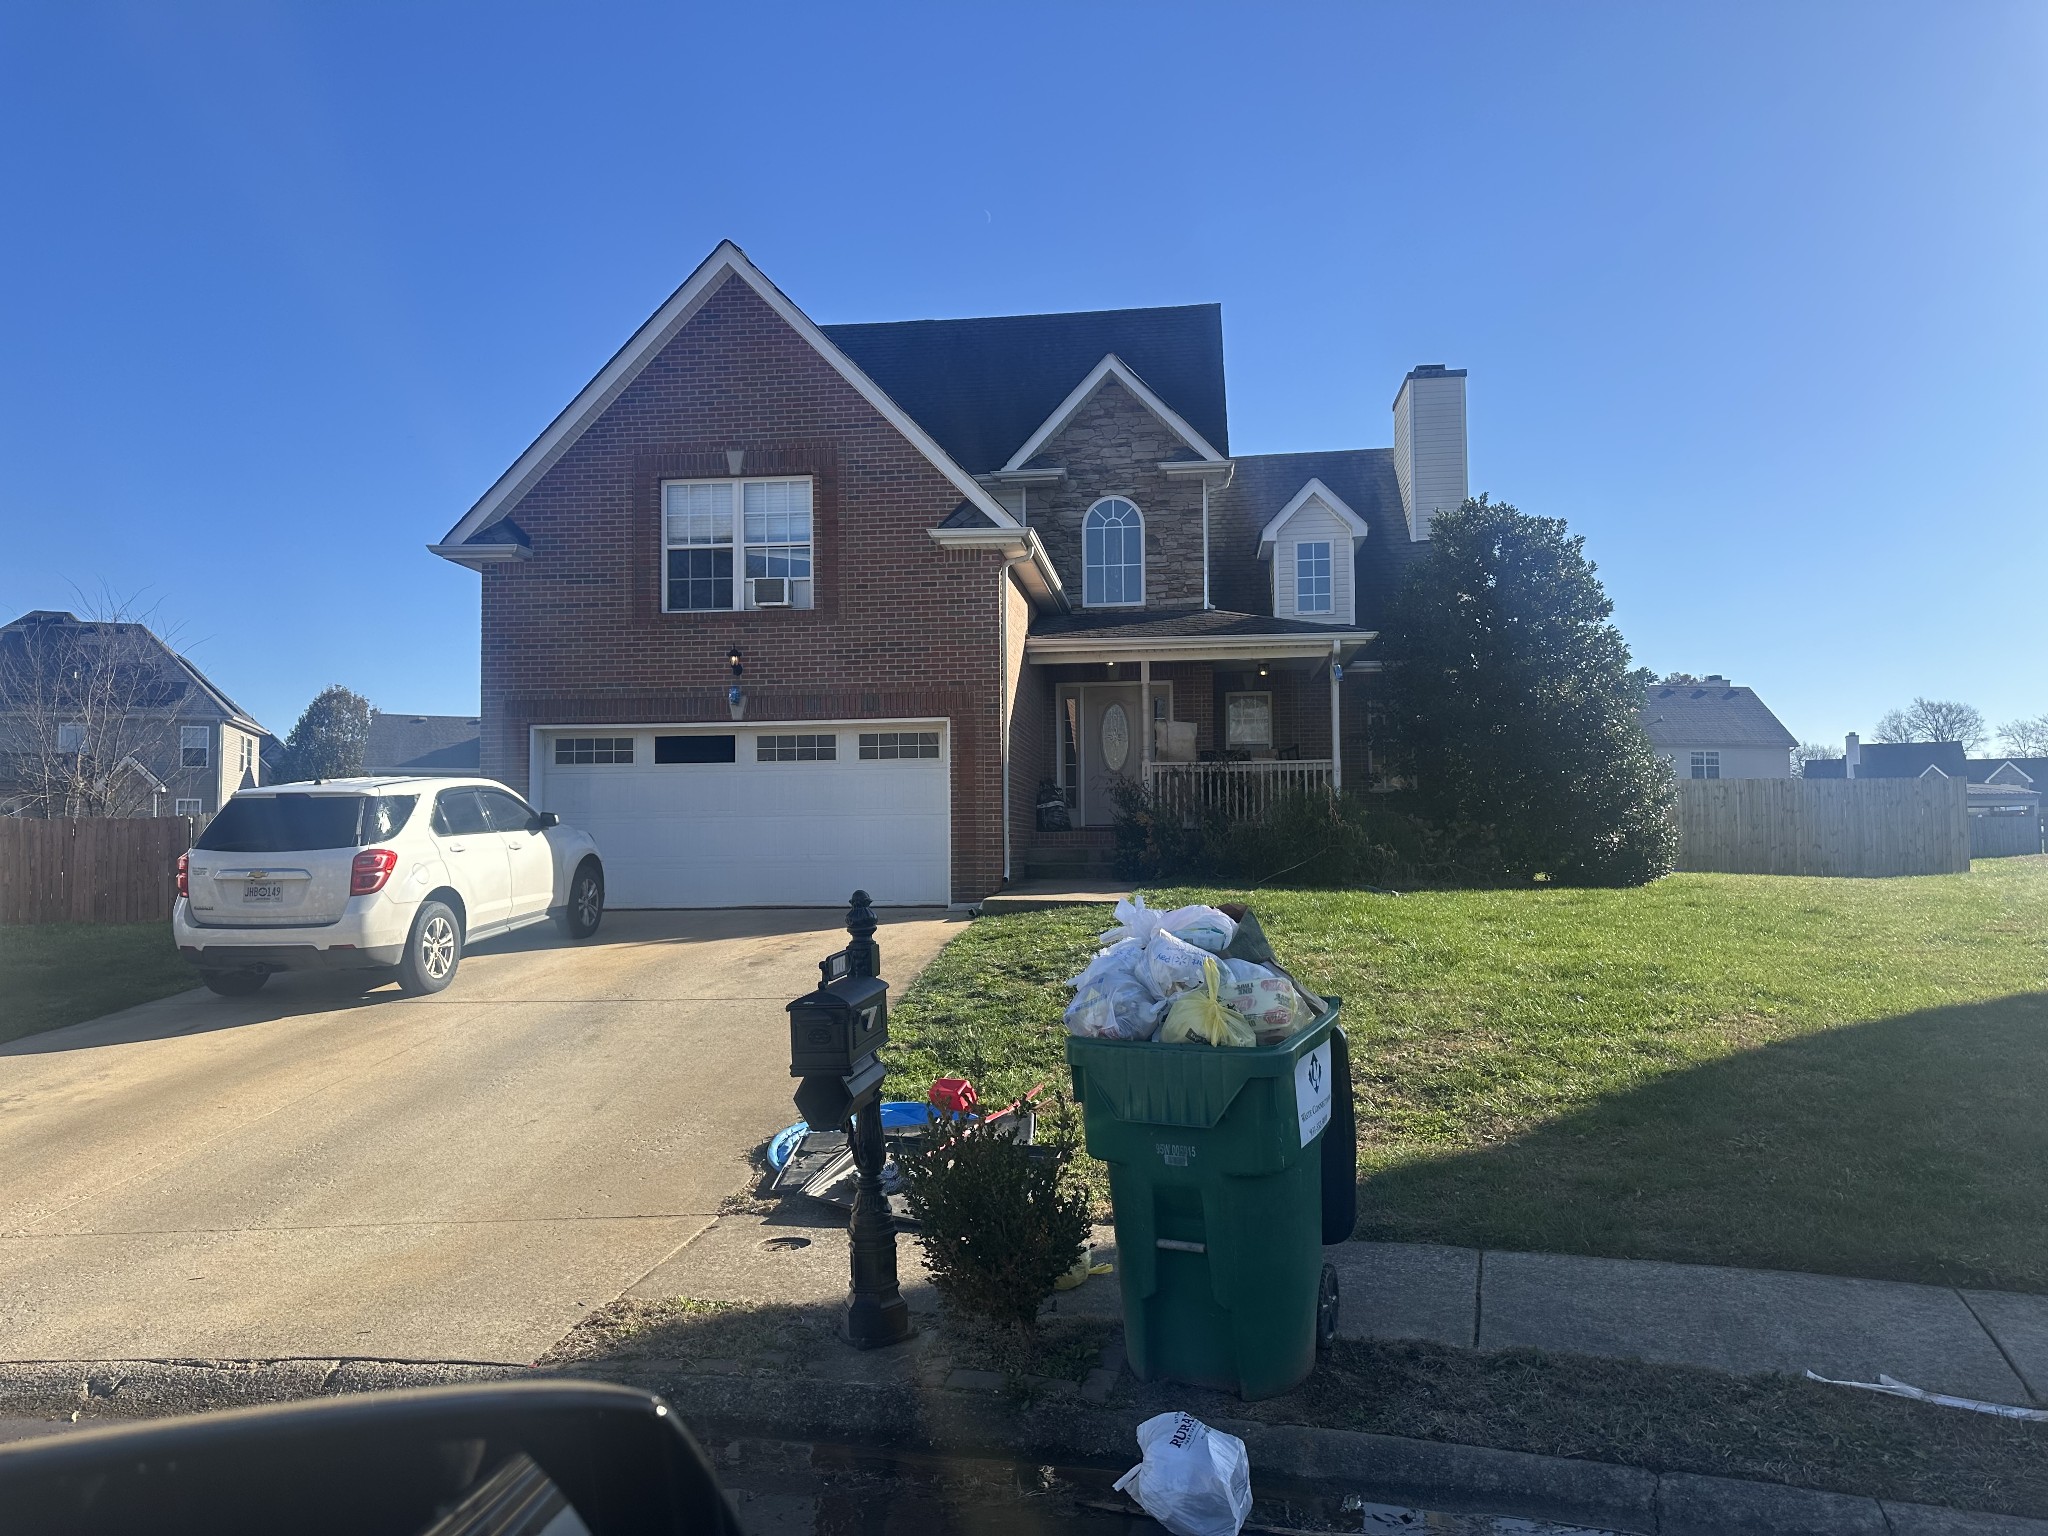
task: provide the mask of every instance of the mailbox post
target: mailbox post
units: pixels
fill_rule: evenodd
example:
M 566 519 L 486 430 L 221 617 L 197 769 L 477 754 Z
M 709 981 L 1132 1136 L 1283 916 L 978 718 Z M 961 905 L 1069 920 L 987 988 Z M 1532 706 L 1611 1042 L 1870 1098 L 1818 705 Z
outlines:
M 873 937 L 877 924 L 867 892 L 854 892 L 847 916 L 849 945 L 820 962 L 820 987 L 788 1004 L 791 1026 L 791 1076 L 801 1079 L 793 1098 L 811 1128 L 846 1128 L 858 1176 L 851 1225 L 851 1290 L 843 1328 L 846 1339 L 857 1348 L 874 1348 L 906 1340 L 914 1332 L 897 1281 L 894 1220 L 880 1182 L 886 1154 L 879 1098 L 886 1068 L 876 1053 L 887 1037 L 887 983 L 878 976 L 879 948 Z

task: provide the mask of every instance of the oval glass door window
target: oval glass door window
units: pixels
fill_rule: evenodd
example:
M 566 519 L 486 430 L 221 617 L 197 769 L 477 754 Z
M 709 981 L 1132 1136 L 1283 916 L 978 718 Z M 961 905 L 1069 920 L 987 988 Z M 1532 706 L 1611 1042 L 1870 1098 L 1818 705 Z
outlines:
M 1129 722 L 1124 707 L 1120 704 L 1112 703 L 1105 708 L 1101 721 L 1101 748 L 1104 761 L 1109 769 L 1120 772 L 1128 759 L 1130 744 Z

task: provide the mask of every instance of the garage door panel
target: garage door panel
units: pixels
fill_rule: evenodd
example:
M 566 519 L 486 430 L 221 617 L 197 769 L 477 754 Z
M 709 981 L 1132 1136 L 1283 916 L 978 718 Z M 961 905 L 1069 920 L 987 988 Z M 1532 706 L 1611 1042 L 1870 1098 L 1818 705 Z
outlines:
M 857 886 L 885 905 L 944 904 L 950 900 L 950 783 L 946 759 L 864 761 L 855 757 L 857 733 L 841 729 L 837 761 L 761 763 L 755 760 L 755 727 L 740 733 L 735 763 L 661 765 L 652 761 L 651 740 L 643 726 L 633 764 L 554 765 L 550 737 L 542 738 L 542 804 L 593 835 L 605 861 L 609 902 L 615 906 L 840 905 Z M 583 727 L 570 734 L 635 734 L 633 727 Z

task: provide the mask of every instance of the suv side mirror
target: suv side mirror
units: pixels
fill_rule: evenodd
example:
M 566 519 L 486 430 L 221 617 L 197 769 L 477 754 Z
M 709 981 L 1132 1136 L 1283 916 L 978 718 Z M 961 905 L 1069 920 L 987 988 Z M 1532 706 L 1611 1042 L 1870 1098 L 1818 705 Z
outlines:
M 538 832 L 559 825 L 560 819 L 557 813 L 546 811 L 541 811 L 535 813 L 529 824 L 529 831 Z

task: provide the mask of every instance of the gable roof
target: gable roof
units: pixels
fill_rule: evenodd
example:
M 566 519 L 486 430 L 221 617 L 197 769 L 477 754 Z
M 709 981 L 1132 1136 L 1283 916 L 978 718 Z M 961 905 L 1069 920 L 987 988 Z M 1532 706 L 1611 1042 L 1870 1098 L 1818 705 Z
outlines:
M 128 653 L 139 666 L 152 657 L 154 678 L 140 680 L 132 702 L 148 710 L 171 710 L 194 693 L 229 723 L 266 737 L 270 734 L 187 658 L 176 651 L 147 625 L 132 622 L 81 620 L 67 611 L 35 610 L 0 628 L 0 660 L 11 658 L 14 668 L 28 663 L 38 636 L 53 636 L 65 645 L 104 646 L 119 641 L 132 648 Z M 0 677 L 10 669 L 0 666 Z
M 1202 438 L 1227 454 L 1228 434 L 1220 304 L 825 326 L 823 330 L 973 474 L 990 473 L 1004 466 L 1076 384 L 1109 353 L 1119 357 Z
M 998 527 L 1017 527 L 1016 520 L 830 338 L 760 272 L 733 241 L 724 241 L 641 327 L 441 541 L 429 551 L 463 564 L 476 557 L 466 548 L 480 531 L 502 518 L 603 413 L 727 280 L 743 280 L 872 406 Z
M 1117 381 L 1187 445 L 1194 455 L 1194 462 L 1223 463 L 1224 456 L 1140 378 L 1120 357 L 1110 352 L 1093 367 L 1002 466 L 1005 471 L 1021 469 L 1068 423 L 1076 412 L 1111 378 Z
M 1654 746 L 1742 746 L 1792 748 L 1797 740 L 1750 688 L 1716 683 L 1652 685 L 1648 688 L 1641 714 L 1643 729 Z
M 2005 783 L 2020 788 L 2048 789 L 2048 757 L 2001 756 L 1968 759 L 1966 765 L 1968 780 L 1973 783 Z
M 480 768 L 480 719 L 476 717 L 394 714 L 372 710 L 364 754 L 365 773 L 475 774 Z
M 1387 606 L 1413 564 L 1428 554 L 1430 544 L 1410 540 L 1390 448 L 1237 456 L 1228 482 L 1210 491 L 1212 539 L 1211 594 L 1218 607 L 1254 612 L 1271 607 L 1270 569 L 1257 558 L 1262 532 L 1275 514 L 1312 479 L 1331 490 L 1372 532 L 1354 551 L 1355 615 L 1358 628 L 1374 631 L 1382 626 Z
M 1281 530 L 1289 519 L 1312 499 L 1318 499 L 1350 528 L 1354 548 L 1369 536 L 1369 526 L 1347 503 L 1319 479 L 1312 477 L 1266 524 L 1260 533 L 1259 552 L 1261 559 L 1267 558 Z
M 1859 747 L 1859 760 L 1855 772 L 1856 778 L 1923 778 L 1929 768 L 1939 769 L 1945 777 L 1967 779 L 1968 773 L 1964 749 L 1959 742 L 1863 743 Z

